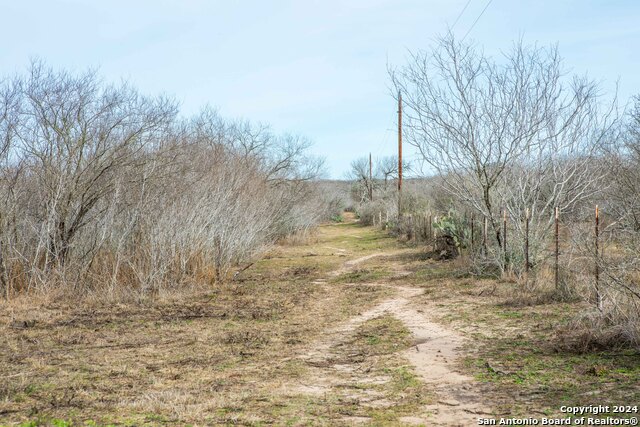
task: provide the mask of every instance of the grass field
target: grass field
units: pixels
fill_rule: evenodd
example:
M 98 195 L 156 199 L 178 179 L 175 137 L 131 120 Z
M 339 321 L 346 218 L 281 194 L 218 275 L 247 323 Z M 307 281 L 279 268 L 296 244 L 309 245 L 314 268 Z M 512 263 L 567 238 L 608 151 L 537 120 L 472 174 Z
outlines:
M 341 324 L 394 294 L 393 284 L 422 288 L 414 303 L 441 324 L 462 334 L 467 339 L 454 369 L 472 376 L 493 416 L 558 414 L 560 405 L 633 404 L 640 403 L 640 355 L 632 350 L 601 351 L 582 354 L 564 352 L 559 326 L 567 325 L 587 307 L 579 303 L 514 304 L 514 283 L 471 277 L 460 262 L 437 262 L 426 258 L 425 249 L 403 245 L 380 231 L 349 221 L 322 226 L 309 244 L 277 246 L 268 255 L 228 284 L 180 296 L 126 303 L 20 301 L 0 307 L 0 425 L 349 425 L 360 423 L 375 425 L 401 425 L 411 423 L 411 417 L 439 398 L 417 375 L 402 353 L 413 346 L 411 334 L 400 320 L 384 313 L 330 339 L 326 338 Z M 363 261 L 350 265 L 357 257 Z

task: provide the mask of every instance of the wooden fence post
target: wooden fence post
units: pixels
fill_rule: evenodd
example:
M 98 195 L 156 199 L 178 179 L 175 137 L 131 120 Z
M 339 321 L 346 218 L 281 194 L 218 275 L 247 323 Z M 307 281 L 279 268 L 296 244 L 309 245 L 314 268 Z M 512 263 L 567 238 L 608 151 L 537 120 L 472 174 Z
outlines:
M 505 208 L 503 211 L 503 249 L 504 263 L 504 267 L 505 271 L 507 270 L 508 266 L 507 245 L 507 213 Z
M 434 244 L 435 246 L 435 240 L 437 240 L 438 236 L 438 228 L 436 228 L 433 230 L 433 234 Z M 438 215 L 435 215 L 433 219 L 436 224 L 438 223 Z
M 413 218 L 412 214 L 409 214 L 409 221 L 408 228 L 409 232 L 408 241 L 413 240 L 414 236 L 414 225 Z
M 529 227 L 530 217 L 529 208 L 526 208 L 525 217 L 525 236 L 524 251 L 525 273 L 526 279 L 528 279 L 529 267 Z
M 429 241 L 429 218 L 428 213 L 429 212 L 425 211 L 424 216 L 424 234 L 425 242 L 428 243 Z
M 556 291 L 560 291 L 559 280 L 559 214 L 558 207 L 555 207 L 555 285 Z
M 384 226 L 382 222 L 382 213 L 383 212 L 379 211 L 379 226 L 383 228 L 384 230 Z
M 595 210 L 595 280 L 596 302 L 597 310 L 602 311 L 603 309 L 603 301 L 599 286 L 599 223 L 599 209 L 597 204 Z
M 430 212 L 429 217 L 429 240 L 430 242 L 433 241 L 433 226 L 432 215 Z

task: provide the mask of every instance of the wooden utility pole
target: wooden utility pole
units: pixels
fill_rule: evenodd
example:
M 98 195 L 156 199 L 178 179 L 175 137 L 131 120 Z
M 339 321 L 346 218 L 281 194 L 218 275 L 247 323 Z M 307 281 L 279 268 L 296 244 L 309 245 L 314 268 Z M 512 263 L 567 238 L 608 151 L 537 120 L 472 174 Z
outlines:
M 599 267 L 599 209 L 597 204 L 595 210 L 595 280 L 596 302 L 597 310 L 602 311 L 603 309 L 603 302 L 602 295 L 600 291 L 600 283 L 599 278 L 600 274 Z
M 373 201 L 373 188 L 372 169 L 372 156 L 370 152 L 369 154 L 369 197 L 370 201 Z
M 402 215 L 402 98 L 400 90 L 398 93 L 398 213 L 399 219 Z

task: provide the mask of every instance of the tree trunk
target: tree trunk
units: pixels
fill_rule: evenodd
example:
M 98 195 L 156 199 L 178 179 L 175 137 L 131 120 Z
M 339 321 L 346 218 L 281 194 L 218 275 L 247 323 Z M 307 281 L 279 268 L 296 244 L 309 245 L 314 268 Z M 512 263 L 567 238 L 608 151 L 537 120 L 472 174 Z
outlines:
M 490 197 L 490 187 L 491 186 L 487 185 L 483 187 L 483 199 L 485 206 L 487 210 L 489 221 L 495 233 L 496 240 L 499 247 L 502 247 L 502 240 L 500 228 L 499 224 L 495 222 L 492 210 L 492 205 Z

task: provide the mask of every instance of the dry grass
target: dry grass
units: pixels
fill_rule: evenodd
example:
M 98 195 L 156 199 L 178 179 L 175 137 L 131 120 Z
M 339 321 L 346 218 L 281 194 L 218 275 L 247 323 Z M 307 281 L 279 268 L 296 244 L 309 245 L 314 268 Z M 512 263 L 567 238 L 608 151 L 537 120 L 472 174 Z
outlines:
M 316 365 L 302 357 L 331 329 L 390 295 L 390 290 L 369 281 L 423 287 L 425 294 L 418 297 L 433 317 L 466 335 L 469 344 L 459 367 L 480 381 L 487 406 L 496 408 L 496 414 L 527 415 L 558 413 L 560 404 L 631 404 L 640 400 L 640 355 L 632 350 L 569 352 L 561 345 L 569 339 L 557 330 L 571 330 L 574 321 L 589 306 L 573 301 L 527 299 L 532 293 L 517 282 L 474 276 L 463 259 L 442 262 L 431 259 L 424 249 L 401 245 L 378 231 L 349 222 L 323 226 L 313 243 L 277 246 L 266 257 L 224 286 L 121 302 L 104 302 L 97 298 L 65 303 L 54 300 L 23 300 L 0 307 L 0 425 L 54 425 L 55 419 L 80 425 L 229 425 L 349 425 L 361 421 L 376 425 L 399 425 L 399 418 L 415 413 L 434 398 L 398 354 L 410 345 L 408 330 L 396 319 L 386 315 L 364 323 L 329 349 L 330 360 Z M 311 381 L 320 371 L 332 376 L 319 393 L 297 389 L 294 385 Z M 345 262 L 376 253 L 387 254 L 364 260 L 346 271 Z
M 344 403 L 337 394 L 315 400 L 303 394 L 284 396 L 275 392 L 288 382 L 304 376 L 307 368 L 296 359 L 322 331 L 378 301 L 388 291 L 365 286 L 327 285 L 317 281 L 352 258 L 395 247 L 394 241 L 354 223 L 323 226 L 313 245 L 278 246 L 266 257 L 227 285 L 206 289 L 196 287 L 183 294 L 166 294 L 140 299 L 105 301 L 98 298 L 58 299 L 51 293 L 48 298 L 17 300 L 0 308 L 0 426 L 31 422 L 35 425 L 51 425 L 59 419 L 81 425 L 86 423 L 131 425 L 220 424 L 232 423 L 244 425 L 298 423 L 302 420 L 343 419 Z
M 494 405 L 497 413 L 510 416 L 531 416 L 537 414 L 559 414 L 560 405 L 581 405 L 598 404 L 607 405 L 636 404 L 640 399 L 640 354 L 637 349 L 592 346 L 583 352 L 574 352 L 575 346 L 567 346 L 569 340 L 579 339 L 584 329 L 576 329 L 576 321 L 594 308 L 582 300 L 556 298 L 552 283 L 541 282 L 534 292 L 518 282 L 474 277 L 457 262 L 422 262 L 408 261 L 404 267 L 413 273 L 408 278 L 415 284 L 425 288 L 424 303 L 432 305 L 434 315 L 469 338 L 464 369 L 485 385 L 485 397 Z

